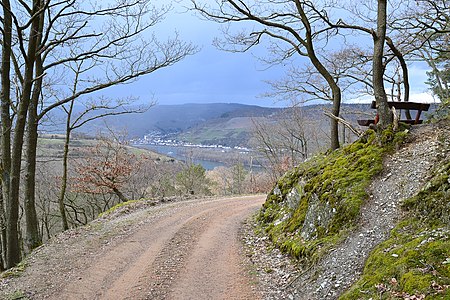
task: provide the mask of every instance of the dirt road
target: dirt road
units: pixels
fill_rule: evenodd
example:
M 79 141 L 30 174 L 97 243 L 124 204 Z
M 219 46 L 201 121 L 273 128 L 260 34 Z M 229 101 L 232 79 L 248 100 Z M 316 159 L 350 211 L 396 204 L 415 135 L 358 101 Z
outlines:
M 66 263 L 57 249 L 52 250 L 52 243 L 31 259 L 22 281 L 27 287 L 14 282 L 8 283 L 32 299 L 220 299 L 259 299 L 252 285 L 248 273 L 243 266 L 239 251 L 240 245 L 238 231 L 242 221 L 259 207 L 264 201 L 264 196 L 253 196 L 226 199 L 198 200 L 156 206 L 139 213 L 133 220 L 133 213 L 126 217 L 126 221 L 111 220 L 105 227 L 116 228 L 102 234 L 109 236 L 108 240 L 95 234 L 81 234 L 74 238 L 81 240 L 70 243 L 65 250 Z M 129 229 L 119 237 L 115 237 L 120 227 L 114 222 L 128 224 L 139 222 L 139 226 L 128 225 Z M 54 247 L 61 248 L 62 243 L 54 243 Z

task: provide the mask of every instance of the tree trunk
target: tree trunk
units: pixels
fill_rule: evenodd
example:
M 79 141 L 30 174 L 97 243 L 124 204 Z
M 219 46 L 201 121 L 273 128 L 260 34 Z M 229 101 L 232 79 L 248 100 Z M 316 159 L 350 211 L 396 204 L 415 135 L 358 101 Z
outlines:
M 409 80 L 409 74 L 407 65 L 403 55 L 394 44 L 392 40 L 388 37 L 386 37 L 386 42 L 387 44 L 390 48 L 399 61 L 402 71 L 404 90 L 405 95 L 404 96 L 404 102 L 409 102 L 410 89 Z M 406 110 L 405 113 L 407 119 L 412 119 L 411 115 L 409 110 Z
M 332 109 L 331 113 L 336 117 L 339 117 L 340 113 L 341 97 L 341 91 L 339 87 L 336 83 L 333 78 L 325 68 L 315 56 L 314 54 L 311 59 L 312 62 L 316 67 L 319 72 L 325 79 L 330 87 L 332 91 Z M 339 125 L 338 127 L 339 121 L 335 118 L 331 118 L 330 121 L 331 137 L 330 135 L 331 143 L 331 150 L 338 149 L 340 147 L 339 138 Z
M 332 76 L 318 58 L 315 52 L 314 47 L 311 26 L 307 17 L 299 1 L 296 1 L 296 6 L 306 30 L 306 42 L 305 46 L 308 54 L 309 59 L 316 69 L 326 81 L 330 88 L 332 92 L 332 102 L 333 100 L 332 114 L 338 118 L 340 113 L 341 97 L 341 91 L 339 87 Z M 338 123 L 337 119 L 331 119 L 330 129 L 331 149 L 334 150 L 340 148 L 339 142 L 339 138 Z
M 65 205 L 64 201 L 67 187 L 68 167 L 68 160 L 70 141 L 71 127 L 70 122 L 71 124 L 71 117 L 73 109 L 74 101 L 73 99 L 70 103 L 69 111 L 67 113 L 66 128 L 64 148 L 63 159 L 63 171 L 61 184 L 60 193 L 58 200 L 59 209 L 62 221 L 63 230 L 68 230 L 69 228 L 65 209 Z
M 12 25 L 12 17 L 10 13 L 10 4 L 9 0 L 3 0 L 3 38 L 2 51 L 1 74 L 1 133 L 0 137 L 1 141 L 1 173 L 2 197 L 0 203 L 1 214 L 0 218 L 2 255 L 3 261 L 6 262 L 7 249 L 6 232 L 7 217 L 5 214 L 5 202 L 9 203 L 10 183 L 11 153 L 11 134 L 10 103 L 10 87 L 11 55 Z
M 340 113 L 341 96 L 341 92 L 340 89 L 334 81 L 334 79 L 333 78 L 333 83 L 330 85 L 332 88 L 333 103 L 332 114 L 337 117 L 339 117 Z M 331 149 L 334 150 L 339 148 L 340 147 L 339 138 L 339 129 L 338 124 L 339 124 L 337 119 L 333 118 L 330 122 L 331 122 Z
M 28 105 L 22 102 L 21 103 L 16 123 L 14 135 L 11 162 L 10 192 L 6 204 L 7 223 L 6 230 L 7 244 L 6 267 L 9 268 L 13 267 L 20 262 L 21 255 L 20 251 L 18 226 L 19 208 L 19 196 L 20 178 L 21 164 L 23 140 L 26 112 L 23 107 Z
M 64 231 L 69 229 L 65 208 L 65 204 L 64 202 L 67 188 L 68 170 L 68 159 L 70 143 L 70 137 L 71 133 L 74 128 L 71 124 L 72 120 L 72 116 L 75 99 L 70 101 L 69 108 L 66 112 L 67 113 L 65 137 L 63 159 L 63 172 L 60 190 L 60 194 L 58 200 L 58 204 L 62 222 L 63 229 Z M 75 81 L 74 79 L 72 94 L 75 96 L 78 84 L 79 69 L 75 74 Z
M 127 202 L 128 200 L 115 186 L 113 189 L 113 192 L 117 195 L 121 202 Z
M 68 159 L 69 150 L 70 136 L 70 131 L 66 131 L 66 135 L 65 140 L 63 158 L 63 172 L 61 184 L 60 194 L 58 200 L 59 209 L 62 221 L 62 225 L 64 231 L 69 229 L 66 213 L 65 209 L 65 205 L 64 201 L 67 187 Z
M 0 247 L 0 272 L 4 271 L 5 270 L 4 265 L 5 258 L 6 244 L 6 240 L 5 219 L 5 215 L 3 199 L 3 195 L 1 191 L 0 192 L 0 227 L 0 242 L 1 240 Z M 1 184 L 0 187 L 1 189 Z
M 379 117 L 379 121 L 378 125 L 381 129 L 386 127 L 393 122 L 393 117 L 387 102 L 387 97 L 384 86 L 384 66 L 383 62 L 384 50 L 384 46 L 386 35 L 387 11 L 387 0 L 378 0 L 377 21 L 377 30 L 373 36 L 374 42 L 373 65 L 373 79 L 374 93 L 377 106 L 377 110 Z
M 21 255 L 20 251 L 18 226 L 19 200 L 20 180 L 21 170 L 22 152 L 25 132 L 25 128 L 32 91 L 32 87 L 34 82 L 34 66 L 36 58 L 36 54 L 38 45 L 37 42 L 39 34 L 40 22 L 40 18 L 36 17 L 33 20 L 30 30 L 30 34 L 28 44 L 27 57 L 25 65 L 25 73 L 23 83 L 23 88 L 18 110 L 16 116 L 16 120 L 14 128 L 14 134 L 12 147 L 11 166 L 11 183 L 8 201 L 6 206 L 7 218 L 7 248 L 6 267 L 11 268 L 20 262 Z M 40 7 L 40 0 L 33 1 L 33 13 L 39 11 Z
M 24 193 L 24 204 L 26 224 L 25 242 L 26 250 L 30 252 L 41 244 L 41 238 L 39 232 L 38 220 L 35 205 L 35 187 L 36 175 L 35 177 L 36 169 L 36 152 L 38 136 L 37 130 L 38 126 L 37 121 L 37 104 L 33 100 L 30 106 L 28 117 L 27 130 L 26 166 L 25 167 L 26 172 L 24 180 L 25 180 Z
M 25 183 L 24 192 L 24 203 L 26 223 L 25 244 L 27 252 L 30 252 L 42 243 L 39 231 L 39 222 L 37 216 L 35 204 L 36 165 L 36 157 L 38 134 L 38 109 L 39 99 L 41 95 L 41 89 L 43 78 L 43 69 L 41 55 L 37 53 L 36 58 L 36 75 L 37 79 L 35 80 L 31 97 L 28 114 L 27 131 L 26 165 Z M 41 14 L 39 26 L 37 34 L 36 42 L 37 48 L 41 42 L 44 19 Z

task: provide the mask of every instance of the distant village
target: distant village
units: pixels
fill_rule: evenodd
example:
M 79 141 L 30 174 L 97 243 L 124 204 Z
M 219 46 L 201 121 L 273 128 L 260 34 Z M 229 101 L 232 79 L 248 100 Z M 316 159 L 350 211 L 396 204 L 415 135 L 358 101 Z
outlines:
M 145 135 L 141 138 L 135 138 L 129 141 L 132 145 L 149 145 L 160 146 L 181 147 L 204 148 L 228 150 L 236 150 L 242 153 L 247 153 L 251 151 L 251 149 L 244 147 L 234 146 L 236 147 L 231 147 L 218 144 L 209 145 L 201 144 L 195 144 L 188 142 L 178 140 L 174 138 L 174 133 L 164 133 L 154 130 Z

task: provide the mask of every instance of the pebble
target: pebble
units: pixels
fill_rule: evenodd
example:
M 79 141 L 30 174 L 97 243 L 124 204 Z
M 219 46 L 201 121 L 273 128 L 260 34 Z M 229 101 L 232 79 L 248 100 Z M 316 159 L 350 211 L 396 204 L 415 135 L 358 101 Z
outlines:
M 286 254 L 281 253 L 279 249 L 273 248 L 273 244 L 267 236 L 259 237 L 253 230 L 258 224 L 246 222 L 243 227 L 241 235 L 244 240 L 245 250 L 248 254 L 245 255 L 246 263 L 253 266 L 256 271 L 259 283 L 258 288 L 262 294 L 264 300 L 279 300 L 294 299 L 295 290 L 291 288 L 291 282 L 296 279 L 301 270 L 298 267 L 295 261 Z M 266 270 L 271 268 L 272 272 L 266 272 Z M 251 253 L 250 257 L 248 253 Z

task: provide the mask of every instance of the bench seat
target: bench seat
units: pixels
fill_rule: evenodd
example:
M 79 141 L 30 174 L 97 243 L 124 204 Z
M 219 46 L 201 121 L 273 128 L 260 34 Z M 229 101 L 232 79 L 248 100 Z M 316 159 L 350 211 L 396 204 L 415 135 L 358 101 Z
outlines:
M 375 120 L 373 119 L 358 119 L 357 121 L 359 125 L 364 126 L 368 126 L 375 123 Z M 411 119 L 412 120 L 399 120 L 399 122 L 408 124 L 413 125 L 418 124 L 422 124 L 423 122 L 423 120 L 419 120 L 416 124 L 416 121 Z

